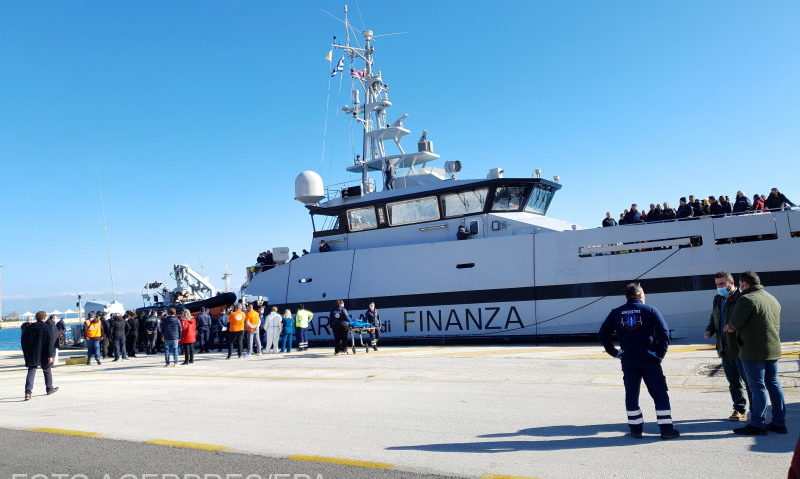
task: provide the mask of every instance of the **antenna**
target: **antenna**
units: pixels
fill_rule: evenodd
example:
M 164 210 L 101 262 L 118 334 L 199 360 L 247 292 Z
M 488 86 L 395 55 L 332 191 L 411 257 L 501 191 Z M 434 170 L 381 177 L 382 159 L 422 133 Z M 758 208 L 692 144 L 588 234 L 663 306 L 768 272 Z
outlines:
M 222 279 L 224 280 L 225 284 L 225 293 L 230 292 L 231 282 L 231 277 L 233 273 L 229 271 L 227 258 L 225 264 L 225 270 Z
M 101 207 L 104 226 L 105 239 L 107 250 L 107 256 L 112 292 L 112 298 L 114 302 L 116 302 L 116 298 L 114 281 L 112 265 L 112 261 L 108 230 L 104 202 L 104 198 L 101 177 L 99 168 L 98 166 L 97 171 Z

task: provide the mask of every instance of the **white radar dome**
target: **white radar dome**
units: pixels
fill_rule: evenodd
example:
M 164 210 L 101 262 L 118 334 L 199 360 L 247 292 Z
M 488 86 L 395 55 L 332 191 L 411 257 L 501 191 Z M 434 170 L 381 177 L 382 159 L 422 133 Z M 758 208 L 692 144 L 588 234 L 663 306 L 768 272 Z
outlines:
M 314 204 L 325 198 L 322 178 L 318 173 L 309 170 L 303 172 L 298 175 L 295 181 L 295 200 L 305 204 Z

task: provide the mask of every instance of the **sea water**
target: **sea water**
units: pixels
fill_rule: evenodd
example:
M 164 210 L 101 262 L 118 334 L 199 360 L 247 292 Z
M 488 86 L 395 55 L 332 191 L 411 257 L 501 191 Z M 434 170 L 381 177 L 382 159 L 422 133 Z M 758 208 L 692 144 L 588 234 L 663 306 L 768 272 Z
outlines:
M 0 329 L 0 350 L 20 350 L 21 348 L 20 344 L 21 332 L 21 328 L 10 328 L 6 329 Z

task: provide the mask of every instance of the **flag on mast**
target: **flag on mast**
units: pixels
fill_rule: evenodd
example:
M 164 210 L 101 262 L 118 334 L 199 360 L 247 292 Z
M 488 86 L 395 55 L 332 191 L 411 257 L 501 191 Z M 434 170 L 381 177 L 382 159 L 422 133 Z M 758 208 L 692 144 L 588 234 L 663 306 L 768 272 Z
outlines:
M 331 77 L 335 76 L 336 75 L 344 69 L 344 56 L 342 56 L 335 67 L 334 68 L 331 73 Z
M 333 50 L 329 50 L 325 57 L 325 60 L 331 62 L 332 60 L 332 58 Z

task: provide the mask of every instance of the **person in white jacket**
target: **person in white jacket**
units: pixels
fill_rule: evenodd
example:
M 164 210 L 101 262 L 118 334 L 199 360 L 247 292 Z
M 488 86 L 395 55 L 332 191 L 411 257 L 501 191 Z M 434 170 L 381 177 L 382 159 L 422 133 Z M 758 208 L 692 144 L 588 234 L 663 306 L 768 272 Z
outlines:
M 277 312 L 278 308 L 274 305 L 264 321 L 264 326 L 266 330 L 266 343 L 264 346 L 268 353 L 277 353 L 279 350 L 279 342 L 281 330 L 281 315 Z

